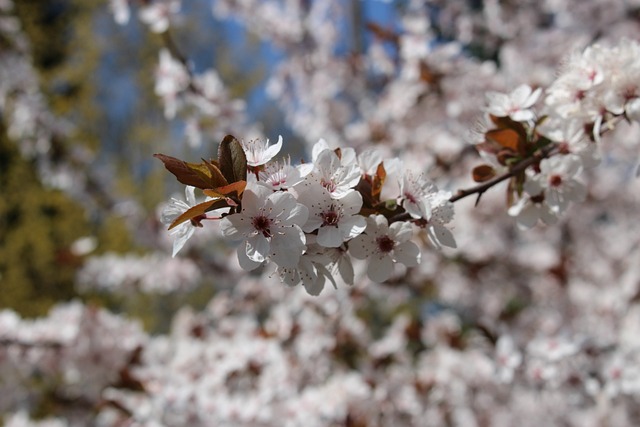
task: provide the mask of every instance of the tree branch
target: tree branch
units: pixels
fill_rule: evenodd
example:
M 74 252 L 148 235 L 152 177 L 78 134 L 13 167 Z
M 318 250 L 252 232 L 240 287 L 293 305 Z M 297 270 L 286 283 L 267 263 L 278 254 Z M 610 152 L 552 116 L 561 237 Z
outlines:
M 448 200 L 453 203 L 464 198 L 474 194 L 478 194 L 478 200 L 485 191 L 503 181 L 515 176 L 534 164 L 545 158 L 549 157 L 557 153 L 557 144 L 551 144 L 544 147 L 533 156 L 524 160 L 517 164 L 508 171 L 489 180 L 472 188 L 459 190 L 452 197 Z

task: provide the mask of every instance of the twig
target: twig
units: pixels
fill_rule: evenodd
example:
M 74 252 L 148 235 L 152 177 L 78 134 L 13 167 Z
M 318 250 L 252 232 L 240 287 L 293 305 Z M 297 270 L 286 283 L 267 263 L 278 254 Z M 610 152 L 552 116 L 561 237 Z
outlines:
M 543 159 L 551 156 L 557 153 L 557 144 L 551 144 L 543 148 L 532 157 L 526 159 L 517 164 L 508 171 L 472 188 L 459 190 L 448 200 L 453 203 L 474 194 L 478 194 L 478 201 L 483 193 L 490 188 L 503 181 L 515 176 L 536 163 Z

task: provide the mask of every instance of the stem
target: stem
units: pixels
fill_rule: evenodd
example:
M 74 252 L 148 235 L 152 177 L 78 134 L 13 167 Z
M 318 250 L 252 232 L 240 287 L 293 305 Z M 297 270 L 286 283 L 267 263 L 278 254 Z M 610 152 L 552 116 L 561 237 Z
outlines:
M 478 201 L 485 191 L 499 183 L 513 177 L 527 168 L 543 159 L 558 153 L 557 144 L 551 144 L 544 147 L 533 156 L 524 160 L 512 167 L 509 171 L 495 177 L 486 182 L 471 188 L 467 189 L 458 190 L 456 194 L 448 200 L 453 203 L 473 194 L 478 194 Z

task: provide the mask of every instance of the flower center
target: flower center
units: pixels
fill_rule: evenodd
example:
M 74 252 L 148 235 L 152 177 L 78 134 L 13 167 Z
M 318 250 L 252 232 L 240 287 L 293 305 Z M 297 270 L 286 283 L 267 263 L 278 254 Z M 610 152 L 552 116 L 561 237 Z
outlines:
M 377 245 L 380 252 L 387 253 L 392 251 L 395 245 L 395 241 L 388 236 L 386 235 L 384 236 L 378 237 L 376 240 Z
M 253 218 L 252 223 L 255 229 L 259 232 L 265 237 L 272 237 L 270 229 L 271 224 L 272 226 L 272 221 L 268 216 L 260 215 L 262 216 L 257 216 Z
M 321 185 L 325 188 L 331 193 L 335 191 L 337 187 L 335 183 L 331 180 L 328 181 L 323 178 L 322 180 L 321 178 Z
M 339 222 L 340 218 L 340 217 L 339 213 L 335 211 L 335 206 L 332 204 L 329 211 L 323 212 L 321 215 L 323 222 L 322 226 L 337 226 Z
M 561 176 L 559 175 L 553 175 L 549 177 L 549 185 L 553 187 L 559 187 L 562 183 L 563 181 Z

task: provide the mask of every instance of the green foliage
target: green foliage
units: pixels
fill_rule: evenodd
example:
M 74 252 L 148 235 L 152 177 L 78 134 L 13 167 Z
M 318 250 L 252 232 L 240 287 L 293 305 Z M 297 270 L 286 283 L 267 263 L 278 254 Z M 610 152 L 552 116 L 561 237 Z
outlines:
M 1 128 L 0 137 L 0 187 L 4 196 L 0 199 L 0 307 L 10 307 L 24 315 L 33 316 L 44 314 L 56 301 L 71 299 L 74 295 L 73 278 L 81 260 L 70 251 L 70 245 L 78 238 L 85 236 L 89 231 L 83 208 L 70 200 L 62 192 L 43 188 L 32 165 L 21 157 L 14 144 L 7 139 L 5 131 Z

